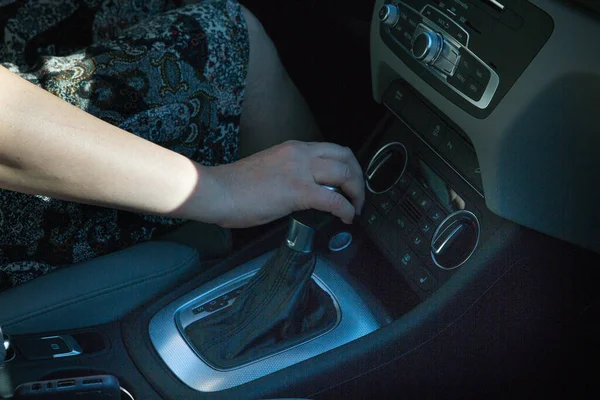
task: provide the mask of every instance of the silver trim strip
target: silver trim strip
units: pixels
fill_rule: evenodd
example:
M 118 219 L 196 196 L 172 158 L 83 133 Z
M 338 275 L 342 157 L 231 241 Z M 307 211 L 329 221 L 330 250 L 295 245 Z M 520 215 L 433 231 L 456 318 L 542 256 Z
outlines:
M 189 315 L 189 311 L 185 307 L 177 311 L 175 319 L 179 332 L 184 338 L 188 345 L 204 363 L 208 365 L 215 370 L 226 372 L 232 369 L 221 369 L 211 365 L 209 361 L 203 358 L 202 354 L 195 348 L 192 342 L 185 332 L 185 328 L 189 325 L 208 316 L 210 313 L 205 312 L 191 316 Z M 252 364 L 258 363 L 269 358 L 285 352 L 315 339 L 333 330 L 339 324 L 341 317 L 341 313 L 336 299 L 326 285 L 319 279 L 319 278 L 314 277 L 315 282 L 330 296 L 334 304 L 337 318 L 333 327 L 329 330 L 307 341 L 254 361 L 250 363 L 236 367 L 236 369 L 242 368 Z M 249 281 L 257 270 L 250 274 L 245 274 L 242 278 L 234 280 L 227 285 L 227 289 L 222 289 L 217 291 L 209 298 L 204 301 L 208 302 L 229 292 L 240 288 Z M 219 310 L 221 310 L 230 306 L 234 303 L 235 299 L 229 300 L 227 305 Z M 181 314 L 187 314 L 181 318 Z
M 483 198 L 485 198 L 484 194 L 478 189 L 468 180 L 448 161 L 426 140 L 422 137 L 401 117 L 392 109 L 384 102 L 385 107 L 402 123 L 426 145 L 432 151 L 455 173 L 478 194 Z
M 436 266 L 444 270 L 452 270 L 457 268 L 461 266 L 467 262 L 471 257 L 477 248 L 480 240 L 480 234 L 481 232 L 480 223 L 476 215 L 470 211 L 466 210 L 461 210 L 455 212 L 451 214 L 442 221 L 438 226 L 432 238 L 432 247 L 435 240 L 439 233 L 441 227 L 451 218 L 457 215 L 463 214 L 467 214 L 475 221 L 477 228 L 477 239 L 474 246 L 472 250 L 462 263 L 450 268 L 442 266 L 438 263 L 434 256 L 433 252 L 430 252 L 431 257 Z
M 483 0 L 483 3 L 492 3 L 490 4 L 498 8 L 499 8 L 500 11 L 503 11 L 505 7 L 504 5 L 496 0 Z
M 381 164 L 389 159 L 389 157 L 384 158 L 384 160 L 378 164 L 375 170 L 368 179 L 365 179 L 365 183 L 367 188 L 371 193 L 379 195 L 387 192 L 396 185 L 405 172 L 408 164 L 408 152 L 406 148 L 402 143 L 398 142 L 390 142 L 380 148 L 371 159 L 367 167 L 366 172 L 370 169 L 377 158 L 381 152 L 385 150 L 389 147 L 393 145 L 397 145 L 401 146 L 404 152 L 405 156 L 405 162 L 402 170 L 398 177 L 390 187 L 383 191 L 377 192 L 372 189 L 369 184 L 369 180 L 379 168 Z
M 369 180 L 372 178 L 381 167 L 383 165 L 387 162 L 392 155 L 390 152 L 384 159 L 379 162 L 371 173 L 368 173 L 369 171 L 368 167 L 367 170 L 366 178 Z M 373 162 L 376 160 L 372 159 L 372 163 Z
M 335 269 L 326 259 L 318 258 L 313 278 L 333 296 L 339 305 L 340 315 L 339 324 L 332 330 L 316 338 L 269 357 L 238 368 L 222 371 L 212 368 L 200 358 L 188 343 L 181 332 L 188 325 L 203 315 L 193 315 L 192 309 L 231 290 L 248 280 L 256 273 L 274 252 L 269 252 L 207 283 L 178 299 L 158 312 L 151 320 L 149 326 L 149 334 L 151 341 L 157 352 L 171 371 L 185 384 L 193 389 L 203 392 L 215 392 L 231 388 L 254 380 L 316 356 L 366 335 L 378 329 L 386 323 L 386 318 L 373 312 L 350 284 Z
M 131 400 L 135 400 L 132 394 L 121 386 L 120 387 L 120 391 L 122 392 L 122 396 L 123 394 L 128 397 L 127 398 Z

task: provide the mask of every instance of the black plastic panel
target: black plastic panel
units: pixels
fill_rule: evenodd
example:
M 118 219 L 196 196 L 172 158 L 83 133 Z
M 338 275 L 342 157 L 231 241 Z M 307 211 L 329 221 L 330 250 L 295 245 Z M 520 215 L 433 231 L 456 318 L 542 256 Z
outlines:
M 0 368 L 0 398 L 7 398 L 21 383 L 99 375 L 112 375 L 117 378 L 121 386 L 130 392 L 135 398 L 152 400 L 161 398 L 140 373 L 131 359 L 121 337 L 120 323 L 111 323 L 93 328 L 63 332 L 51 332 L 30 336 L 14 336 L 13 340 L 17 346 L 28 337 L 36 337 L 60 335 L 69 335 L 75 338 L 83 351 L 82 355 L 54 359 L 34 360 L 29 360 L 17 349 L 16 358 Z
M 441 158 L 454 168 L 457 173 L 473 187 L 477 193 L 483 196 L 483 187 L 480 169 L 476 153 L 467 136 L 459 127 L 442 114 L 404 81 L 399 80 L 392 83 L 383 95 L 383 102 L 386 106 L 396 117 L 401 119 Z
M 479 109 L 447 86 L 410 55 L 392 36 L 386 27 L 380 24 L 380 35 L 385 44 L 392 49 L 397 56 L 426 82 L 455 104 L 477 118 L 485 118 L 491 113 L 549 38 L 553 30 L 553 21 L 549 15 L 529 2 L 517 0 L 503 0 L 506 9 L 500 13 L 495 11 L 480 0 L 447 0 L 440 2 L 433 0 L 407 0 L 403 2 L 420 11 L 428 4 L 443 11 L 468 32 L 469 36 L 468 48 L 499 75 L 499 85 L 489 106 L 484 109 Z M 475 79 L 470 86 L 468 81 L 460 83 L 474 88 L 473 96 L 481 96 L 476 90 L 477 86 Z M 389 0 L 385 3 L 398 3 L 400 0 Z
M 404 175 L 392 189 L 383 194 L 367 193 L 367 202 L 360 220 L 369 236 L 395 268 L 405 279 L 411 288 L 423 299 L 433 295 L 457 270 L 444 270 L 436 266 L 431 257 L 430 250 L 432 234 L 444 218 L 454 211 L 464 209 L 476 215 L 480 223 L 481 234 L 478 248 L 484 248 L 487 241 L 501 225 L 501 220 L 487 210 L 482 196 L 463 178 L 455 172 L 439 154 L 432 151 L 430 145 L 409 126 L 403 120 L 395 119 L 379 138 L 371 143 L 369 150 L 363 155 L 361 162 L 365 165 L 380 148 L 391 142 L 400 142 L 407 148 L 408 164 Z M 465 203 L 460 205 L 452 204 L 447 198 L 451 193 L 458 195 Z M 451 141 L 463 141 L 466 149 L 468 145 L 457 133 Z M 448 141 L 447 137 L 440 145 L 445 147 Z M 403 88 L 409 94 L 408 88 L 402 84 L 398 89 Z M 468 261 L 460 268 L 470 268 Z M 415 97 L 409 104 L 413 105 L 418 101 Z M 427 107 L 428 112 L 434 112 Z

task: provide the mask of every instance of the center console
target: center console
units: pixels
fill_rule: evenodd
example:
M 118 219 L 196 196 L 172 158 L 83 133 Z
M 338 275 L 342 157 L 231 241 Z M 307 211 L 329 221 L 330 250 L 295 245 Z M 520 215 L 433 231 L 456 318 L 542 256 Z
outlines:
M 553 29 L 551 17 L 528 1 L 464 0 L 378 0 L 371 34 L 374 96 L 388 111 L 377 127 L 367 135 L 358 156 L 365 176 L 366 204 L 351 228 L 338 221 L 328 223 L 318 235 L 313 280 L 334 307 L 332 322 L 314 335 L 230 368 L 211 362 L 190 337 L 190 328 L 231 308 L 285 238 L 285 226 L 279 226 L 223 260 L 208 265 L 187 281 L 180 283 L 121 320 L 87 329 L 14 336 L 4 352 L 6 363 L 0 370 L 0 395 L 8 398 L 18 384 L 27 383 L 29 390 L 57 389 L 55 379 L 78 383 L 73 377 L 114 375 L 133 399 L 184 399 L 263 398 L 313 396 L 386 366 L 396 365 L 392 379 L 381 379 L 387 385 L 411 382 L 412 374 L 426 381 L 441 364 L 452 370 L 452 350 L 436 346 L 426 358 L 433 364 L 412 363 L 409 357 L 444 335 L 512 270 L 527 269 L 527 261 L 534 253 L 522 228 L 490 212 L 485 199 L 496 187 L 483 184 L 482 166 L 489 162 L 476 147 L 457 115 L 480 121 L 490 117 L 548 39 Z M 440 99 L 449 101 L 452 105 L 439 109 Z M 459 333 L 449 341 L 464 339 Z

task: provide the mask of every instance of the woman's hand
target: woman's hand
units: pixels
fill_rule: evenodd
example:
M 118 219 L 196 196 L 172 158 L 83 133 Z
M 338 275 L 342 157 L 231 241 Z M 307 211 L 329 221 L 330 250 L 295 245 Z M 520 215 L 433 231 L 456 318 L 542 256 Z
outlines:
M 218 193 L 212 201 L 217 202 L 211 206 L 212 211 L 209 219 L 225 227 L 246 227 L 264 224 L 299 210 L 316 209 L 332 213 L 346 223 L 351 223 L 355 214 L 359 214 L 365 200 L 364 185 L 361 167 L 350 149 L 329 143 L 308 143 L 293 141 L 288 141 L 231 164 L 207 168 L 205 174 L 213 183 L 214 193 Z M 339 186 L 350 200 L 339 194 L 322 187 L 321 185 Z

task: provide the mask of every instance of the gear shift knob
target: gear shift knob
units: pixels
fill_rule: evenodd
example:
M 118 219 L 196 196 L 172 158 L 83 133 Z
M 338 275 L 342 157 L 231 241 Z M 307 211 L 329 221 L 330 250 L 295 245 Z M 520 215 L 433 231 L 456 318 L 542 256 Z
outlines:
M 332 216 L 329 213 L 312 209 L 292 213 L 289 221 L 288 230 L 285 242 L 286 246 L 295 251 L 303 253 L 308 253 L 312 252 L 314 235 L 319 226 Z M 340 188 L 323 185 L 324 188 L 343 194 Z

